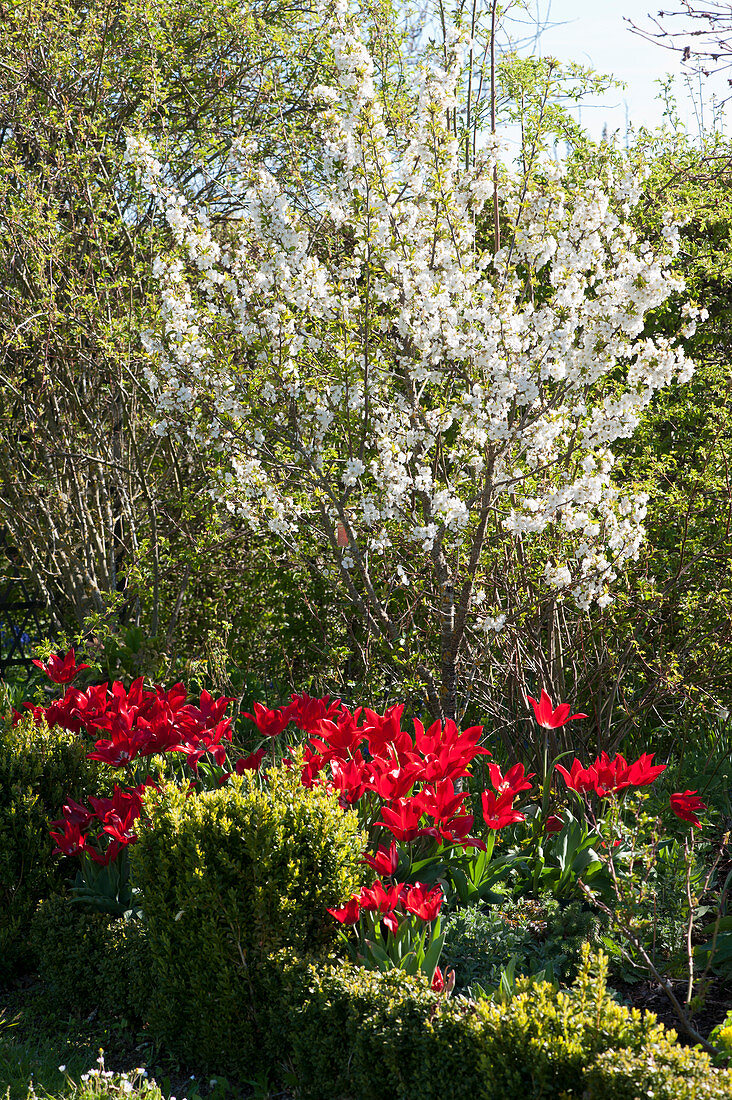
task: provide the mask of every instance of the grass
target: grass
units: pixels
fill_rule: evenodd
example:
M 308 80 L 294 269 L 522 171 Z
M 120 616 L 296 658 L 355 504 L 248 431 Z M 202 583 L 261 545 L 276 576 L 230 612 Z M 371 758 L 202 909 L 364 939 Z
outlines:
M 102 1048 L 106 1053 L 107 1060 L 117 1068 L 124 1070 L 145 1066 L 152 1051 L 150 1044 L 136 1042 L 136 1036 L 121 1024 L 100 1024 L 93 1009 L 86 1020 L 59 1016 L 50 998 L 39 984 L 25 982 L 9 990 L 2 998 L 0 1012 L 0 1095 L 12 1100 L 26 1100 L 31 1090 L 37 1095 L 62 1098 L 75 1096 L 77 1087 L 83 1076 L 95 1068 Z
M 11 1041 L 7 1046 L 3 1043 L 3 1057 L 18 1058 L 15 1080 L 6 1087 L 6 1096 L 11 1098 L 18 1096 L 25 1100 L 33 1100 L 37 1097 L 53 1098 L 57 1100 L 163 1100 L 163 1093 L 155 1081 L 149 1078 L 146 1071 L 141 1068 L 129 1073 L 117 1073 L 106 1068 L 104 1054 L 100 1052 L 92 1068 L 75 1075 L 70 1066 L 60 1063 L 53 1072 L 59 1083 L 50 1085 L 50 1078 L 40 1081 L 33 1071 L 25 1084 L 21 1083 L 26 1079 L 26 1056 L 33 1056 L 34 1050 Z
M 0 994 L 0 1100 L 174 1100 L 283 1100 L 289 1094 L 271 1091 L 265 1079 L 231 1083 L 226 1077 L 203 1077 L 174 1061 L 142 1032 L 138 1032 L 124 1021 L 100 1021 L 94 1009 L 86 1019 L 59 1015 L 53 1002 L 41 984 L 30 979 Z

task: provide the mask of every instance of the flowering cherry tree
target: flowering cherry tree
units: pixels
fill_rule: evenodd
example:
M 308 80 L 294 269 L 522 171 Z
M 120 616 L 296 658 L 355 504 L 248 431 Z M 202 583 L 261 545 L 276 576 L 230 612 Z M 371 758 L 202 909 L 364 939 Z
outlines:
M 324 155 L 309 192 L 311 213 L 301 214 L 258 159 L 256 147 L 240 144 L 232 168 L 232 185 L 246 192 L 245 216 L 217 227 L 170 185 L 150 143 L 130 136 L 127 155 L 165 212 L 174 240 L 170 254 L 154 261 L 161 290 L 160 324 L 143 334 L 162 433 L 170 431 L 207 442 L 219 458 L 210 491 L 256 526 L 265 526 L 310 556 L 329 561 L 362 621 L 395 652 L 410 629 L 441 639 L 433 660 L 423 641 L 418 668 L 434 711 L 449 719 L 459 716 L 461 673 L 518 614 L 502 581 L 517 552 L 531 575 L 530 599 L 544 590 L 581 608 L 607 604 L 617 571 L 638 554 L 646 500 L 613 479 L 613 442 L 631 435 L 656 389 L 689 377 L 693 368 L 672 340 L 644 335 L 644 317 L 680 285 L 668 269 L 676 247 L 676 227 L 667 223 L 661 251 L 637 239 L 626 219 L 641 192 L 637 180 L 610 177 L 571 189 L 556 163 L 544 163 L 533 178 L 517 178 L 498 164 L 495 141 L 465 170 L 446 118 L 456 105 L 461 45 L 457 39 L 448 70 L 422 69 L 414 94 L 414 112 L 403 132 L 386 125 L 370 57 L 343 2 L 333 16 L 331 39 L 338 80 L 316 89 Z M 498 182 L 503 247 L 493 248 L 492 210 L 494 179 Z M 688 329 L 698 312 L 688 307 Z

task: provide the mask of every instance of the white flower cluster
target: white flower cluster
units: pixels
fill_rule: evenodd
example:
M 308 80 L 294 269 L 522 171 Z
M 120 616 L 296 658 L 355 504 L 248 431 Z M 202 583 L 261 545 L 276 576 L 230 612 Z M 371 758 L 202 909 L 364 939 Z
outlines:
M 80 1076 L 81 1084 L 86 1085 L 86 1091 L 92 1096 L 104 1097 L 108 1100 L 122 1100 L 129 1095 L 150 1096 L 154 1100 L 160 1100 L 161 1094 L 156 1082 L 148 1077 L 147 1069 L 140 1067 L 130 1072 L 117 1073 L 105 1068 L 104 1054 L 101 1050 L 95 1067 Z M 59 1072 L 66 1073 L 66 1065 L 59 1065 Z
M 247 200 L 245 214 L 220 235 L 164 181 L 165 173 L 147 141 L 128 139 L 128 155 L 164 211 L 178 250 L 154 266 L 162 294 L 162 327 L 143 336 L 162 425 L 210 441 L 229 468 L 211 492 L 287 539 L 319 526 L 345 568 L 354 569 L 368 552 L 389 557 L 396 583 L 405 583 L 400 552 L 413 558 L 417 548 L 450 562 L 464 561 L 490 514 L 513 539 L 539 539 L 551 526 L 564 540 L 566 561 L 546 566 L 545 581 L 585 605 L 606 603 L 617 569 L 638 553 L 646 501 L 614 484 L 612 443 L 633 433 L 655 390 L 691 375 L 692 367 L 673 341 L 643 336 L 645 316 L 680 285 L 668 268 L 679 240 L 673 224 L 665 224 L 661 251 L 637 239 L 624 217 L 639 198 L 639 182 L 631 178 L 596 180 L 570 191 L 558 166 L 546 164 L 541 185 L 509 177 L 499 188 L 503 216 L 516 224 L 495 256 L 481 228 L 481 209 L 492 193 L 497 142 L 468 170 L 461 169 L 456 143 L 445 127 L 446 113 L 454 104 L 460 42 L 448 71 L 422 70 L 415 115 L 404 135 L 388 135 L 374 85 L 374 65 L 342 0 L 336 6 L 331 38 L 338 82 L 313 89 L 330 179 L 317 226 L 302 221 L 273 177 L 254 163 L 246 143 L 236 150 L 239 185 Z M 474 604 L 475 625 L 498 632 L 506 615 L 486 615 Z M 348 518 L 348 548 L 336 550 L 336 527 Z M 703 314 L 689 307 L 687 326 Z

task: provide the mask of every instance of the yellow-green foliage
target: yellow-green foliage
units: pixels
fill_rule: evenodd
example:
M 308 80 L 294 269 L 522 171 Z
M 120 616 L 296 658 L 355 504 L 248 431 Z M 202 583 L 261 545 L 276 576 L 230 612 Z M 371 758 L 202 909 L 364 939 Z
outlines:
M 343 903 L 364 877 L 359 861 L 364 845 L 354 812 L 341 810 L 336 800 L 320 789 L 307 790 L 299 784 L 299 772 L 273 768 L 267 783 L 260 787 L 258 777 L 244 776 L 222 789 L 195 797 L 171 786 L 146 800 L 146 819 L 140 823 L 138 843 L 131 850 L 134 875 L 148 927 L 153 993 L 150 1020 L 154 1031 L 179 1053 L 195 1054 L 199 1063 L 243 1069 L 263 1050 L 268 1028 L 261 1021 L 269 1006 L 267 955 L 287 946 L 305 954 L 333 941 L 338 927 L 325 910 Z
M 721 1100 L 732 1096 L 732 1070 L 714 1070 L 708 1056 L 701 1051 L 676 1046 L 666 1036 L 638 1054 L 628 1050 L 608 1052 L 599 1056 L 586 1075 L 586 1100 L 694 1100 Z
M 483 1096 L 479 1066 L 480 1044 L 479 1017 L 466 1000 L 446 1003 L 428 989 L 423 976 L 409 976 L 394 970 L 382 973 L 333 962 L 329 964 L 289 965 L 284 972 L 285 998 L 289 1009 L 280 1025 L 289 1038 L 289 1065 L 295 1076 L 301 1100 L 400 1100 L 406 1098 L 433 1100 Z
M 86 748 L 77 736 L 57 727 L 37 726 L 29 715 L 14 727 L 0 723 L 0 978 L 8 976 L 16 968 L 30 961 L 28 929 L 34 910 L 42 898 L 61 889 L 69 870 L 68 862 L 51 855 L 54 845 L 49 836 L 49 822 L 61 816 L 61 808 L 68 795 L 83 802 L 89 794 L 99 793 L 101 768 L 97 763 L 86 759 Z
M 370 973 L 351 966 L 290 965 L 284 970 L 289 1007 L 286 1029 L 290 1035 L 292 1068 L 304 1100 L 460 1100 L 468 1095 L 487 1100 L 651 1100 L 722 1100 L 731 1096 L 729 1074 L 713 1069 L 705 1055 L 676 1046 L 674 1032 L 667 1032 L 652 1016 L 617 1005 L 606 993 L 602 956 L 592 977 L 588 958 L 574 988 L 558 993 L 549 983 L 520 983 L 517 995 L 507 1004 L 442 999 L 430 992 L 420 978 Z
M 652 1015 L 630 1010 L 612 1000 L 606 989 L 607 960 L 600 952 L 595 973 L 591 974 L 588 951 L 585 947 L 582 969 L 572 990 L 556 991 L 550 983 L 532 984 L 525 980 L 518 984 L 517 993 L 507 1005 L 484 1002 L 478 1007 L 483 1023 L 481 1059 L 483 1072 L 490 1085 L 485 1097 L 557 1097 L 563 1094 L 582 1096 L 584 1071 L 598 1053 L 610 1049 L 641 1050 L 663 1037 L 665 1031 Z

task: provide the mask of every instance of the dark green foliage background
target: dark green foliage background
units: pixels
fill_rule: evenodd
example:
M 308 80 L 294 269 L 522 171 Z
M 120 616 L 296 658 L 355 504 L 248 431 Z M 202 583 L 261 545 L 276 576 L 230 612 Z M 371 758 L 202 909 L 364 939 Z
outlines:
M 49 822 L 61 817 L 61 807 L 68 796 L 82 802 L 91 794 L 99 794 L 106 786 L 103 771 L 96 762 L 87 760 L 85 747 L 78 737 L 57 727 L 38 726 L 28 717 L 13 727 L 9 723 L 0 725 L 0 981 L 8 978 L 15 970 L 30 965 L 34 956 L 29 936 L 31 919 L 39 901 L 62 891 L 68 871 L 52 853 L 54 844 L 49 835 Z

